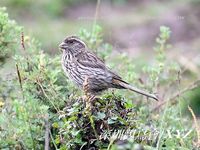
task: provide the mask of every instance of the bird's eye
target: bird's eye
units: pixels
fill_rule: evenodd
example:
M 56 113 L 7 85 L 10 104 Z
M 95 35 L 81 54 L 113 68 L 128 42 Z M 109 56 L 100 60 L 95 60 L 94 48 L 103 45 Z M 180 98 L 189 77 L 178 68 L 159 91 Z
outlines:
M 66 43 L 73 44 L 73 41 L 71 41 L 73 40 L 69 41 Z

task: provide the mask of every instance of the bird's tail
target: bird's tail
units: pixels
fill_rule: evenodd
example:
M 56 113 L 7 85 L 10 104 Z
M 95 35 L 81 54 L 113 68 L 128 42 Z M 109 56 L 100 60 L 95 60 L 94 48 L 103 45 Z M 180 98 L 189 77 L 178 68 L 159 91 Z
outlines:
M 143 95 L 154 99 L 158 101 L 158 97 L 156 95 L 148 93 L 149 92 L 144 91 L 132 86 L 124 81 L 119 79 L 113 79 L 113 83 L 115 83 L 115 84 L 120 86 L 122 88 L 128 89 L 135 92 Z

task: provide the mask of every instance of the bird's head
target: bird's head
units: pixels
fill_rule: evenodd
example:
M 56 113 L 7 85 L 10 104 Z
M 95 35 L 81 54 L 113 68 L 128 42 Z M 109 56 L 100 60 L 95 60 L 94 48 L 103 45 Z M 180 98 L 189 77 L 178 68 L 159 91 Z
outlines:
M 84 48 L 86 48 L 86 45 L 82 40 L 75 36 L 72 36 L 65 38 L 63 42 L 59 45 L 59 48 L 63 50 L 64 51 L 69 51 L 73 53 L 75 53 L 79 51 Z

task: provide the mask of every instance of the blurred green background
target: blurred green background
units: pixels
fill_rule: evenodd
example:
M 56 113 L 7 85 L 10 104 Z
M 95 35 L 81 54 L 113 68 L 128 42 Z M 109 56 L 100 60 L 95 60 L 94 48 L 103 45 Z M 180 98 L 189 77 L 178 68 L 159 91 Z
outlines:
M 97 22 L 103 26 L 105 39 L 113 45 L 116 50 L 128 52 L 131 56 L 136 57 L 142 53 L 143 56 L 146 53 L 151 54 L 155 38 L 158 34 L 159 30 L 158 30 L 161 25 L 165 25 L 170 27 L 172 31 L 171 41 L 174 47 L 174 48 L 182 50 L 181 55 L 187 55 L 188 59 L 190 59 L 198 53 L 200 28 L 199 30 L 200 17 L 199 2 L 198 0 L 182 0 L 178 1 L 172 0 L 158 0 L 154 1 L 150 0 L 101 0 L 98 12 Z M 0 6 L 6 6 L 11 18 L 15 19 L 19 24 L 25 27 L 25 34 L 31 34 L 42 43 L 44 50 L 56 54 L 58 43 L 67 35 L 77 34 L 78 30 L 82 27 L 90 29 L 92 27 L 94 19 L 96 7 L 96 0 L 41 0 L 0 0 Z M 176 55 L 175 51 L 173 54 Z

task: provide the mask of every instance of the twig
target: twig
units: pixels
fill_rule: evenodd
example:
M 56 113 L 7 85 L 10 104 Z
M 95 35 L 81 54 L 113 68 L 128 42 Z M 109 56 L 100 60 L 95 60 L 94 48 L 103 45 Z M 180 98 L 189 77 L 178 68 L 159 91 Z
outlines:
M 188 108 L 189 112 L 190 111 L 193 118 L 196 130 L 197 134 L 197 142 L 196 144 L 199 148 L 200 146 L 200 128 L 197 122 L 197 119 L 191 107 L 189 105 Z
M 116 135 L 116 137 L 115 136 L 111 137 L 111 139 L 107 148 L 107 150 L 111 150 L 111 148 L 113 144 L 117 138 L 118 135 Z M 118 134 L 118 133 L 117 133 Z
M 53 106 L 58 113 L 60 112 L 59 108 L 56 107 L 53 103 L 49 97 L 46 93 L 41 83 L 37 80 L 37 82 L 36 82 L 39 86 L 41 88 L 42 92 L 44 95 L 49 101 Z
M 22 48 L 24 51 L 25 56 L 28 68 L 29 71 L 30 69 L 29 58 L 26 50 L 24 38 L 24 32 L 21 32 L 21 44 Z
M 25 102 L 25 99 L 24 94 L 22 81 L 20 71 L 17 63 L 16 66 L 16 67 L 18 79 L 20 86 L 21 91 L 22 93 L 22 97 Z M 27 118 L 27 120 L 25 121 L 27 121 L 30 132 L 31 137 L 33 146 L 33 149 L 36 150 L 35 142 L 34 139 L 32 130 L 30 120 L 29 122 L 29 118 Z M 26 112 L 29 112 L 27 110 L 29 109 L 25 106 L 27 105 L 23 106 L 25 107 Z
M 45 118 L 45 150 L 49 150 L 50 149 L 49 146 L 49 131 L 50 129 L 48 119 L 48 114 Z
M 58 150 L 58 147 L 57 147 L 54 139 L 52 134 L 50 130 L 49 131 L 50 137 L 52 140 L 52 142 L 56 150 Z
M 198 74 L 198 70 L 196 65 L 195 67 L 195 63 L 194 65 L 193 60 L 194 60 L 199 57 L 200 57 L 200 55 L 195 55 L 197 56 L 194 56 L 191 58 L 190 59 L 186 58 L 184 56 L 180 56 L 181 58 L 184 57 L 184 59 L 188 61 L 185 62 L 180 64 L 183 66 L 183 67 L 178 73 L 179 77 L 181 76 L 188 70 L 190 71 Z M 172 58 L 173 59 L 179 60 L 179 57 L 176 56 L 178 56 L 177 53 L 171 53 L 173 54 L 169 54 L 168 62 L 169 60 L 170 62 Z M 168 89 L 175 84 L 177 84 L 177 80 L 174 80 L 170 82 L 169 83 L 165 88 L 164 91 L 168 91 Z M 188 67 L 188 62 L 190 65 L 191 63 L 193 67 Z M 194 69 L 189 69 L 191 68 L 196 68 Z M 179 79 L 181 78 L 177 79 L 180 81 Z M 178 62 L 180 63 L 180 61 Z M 180 85 L 180 82 L 179 83 Z
M 21 44 L 24 51 L 26 50 L 24 42 L 24 33 L 22 31 L 21 36 Z
M 168 102 L 170 102 L 172 104 L 176 104 L 177 102 L 176 96 L 177 97 L 183 94 L 188 91 L 193 90 L 199 87 L 200 85 L 200 79 L 199 79 L 197 80 L 187 87 L 180 91 L 176 93 L 171 97 L 167 100 L 163 101 L 151 110 L 152 111 L 154 111 L 158 109 L 162 106 Z
M 18 64 L 16 64 L 16 67 L 18 79 L 22 93 L 23 94 L 22 80 L 21 77 L 19 69 Z
M 93 129 L 95 136 L 97 140 L 98 141 L 99 141 L 99 137 L 95 128 L 95 125 L 93 117 L 91 113 L 90 113 L 88 117 L 89 117 L 91 125 Z
M 92 35 L 94 35 L 96 23 L 97 21 L 99 9 L 100 4 L 100 0 L 97 0 L 97 2 L 95 12 L 94 20 L 93 24 Z

